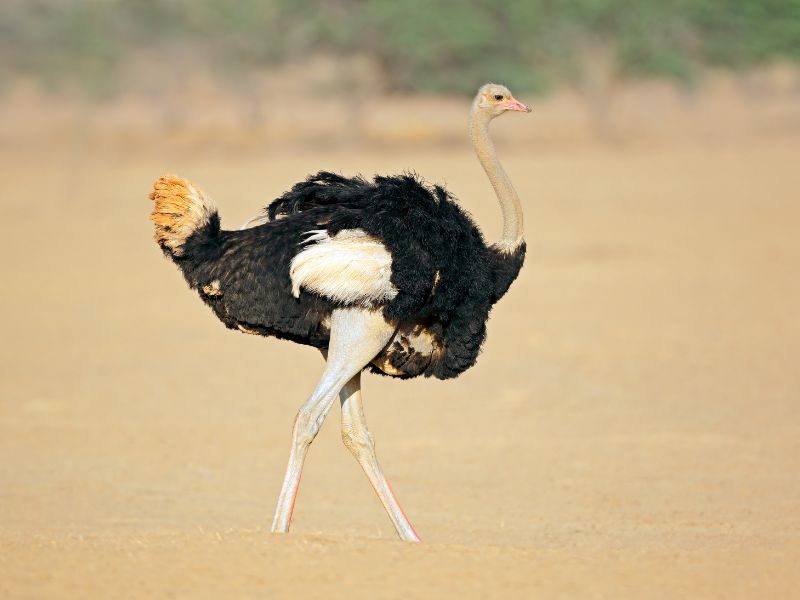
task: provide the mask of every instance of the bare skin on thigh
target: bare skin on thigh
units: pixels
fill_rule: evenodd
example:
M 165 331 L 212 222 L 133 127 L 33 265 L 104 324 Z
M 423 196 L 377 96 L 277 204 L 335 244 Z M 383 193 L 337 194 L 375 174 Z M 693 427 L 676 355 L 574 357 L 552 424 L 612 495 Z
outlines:
M 336 397 L 348 381 L 358 374 L 386 345 L 394 333 L 395 326 L 387 322 L 380 311 L 348 308 L 335 310 L 331 316 L 331 332 L 326 367 L 318 384 L 311 396 L 298 411 L 294 424 L 289 458 L 272 525 L 272 531 L 276 533 L 288 533 L 303 466 L 309 446 L 316 436 Z

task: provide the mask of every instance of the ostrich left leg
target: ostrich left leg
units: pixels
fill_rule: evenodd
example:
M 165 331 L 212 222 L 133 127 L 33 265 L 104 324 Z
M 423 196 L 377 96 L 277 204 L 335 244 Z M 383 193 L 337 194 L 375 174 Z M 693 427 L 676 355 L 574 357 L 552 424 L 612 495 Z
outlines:
M 377 460 L 373 438 L 368 430 L 363 410 L 360 382 L 361 373 L 357 373 L 340 391 L 340 399 L 342 407 L 342 440 L 361 466 L 388 514 L 399 536 L 403 541 L 420 542 L 421 540 L 406 516 L 395 496 Z
M 331 331 L 326 368 L 320 381 L 311 396 L 299 410 L 294 425 L 289 460 L 278 501 L 271 531 L 278 533 L 288 532 L 303 465 L 309 446 L 317 434 L 337 395 L 344 385 L 364 368 L 386 345 L 394 333 L 395 326 L 387 322 L 380 311 L 348 308 L 335 310 L 331 316 Z

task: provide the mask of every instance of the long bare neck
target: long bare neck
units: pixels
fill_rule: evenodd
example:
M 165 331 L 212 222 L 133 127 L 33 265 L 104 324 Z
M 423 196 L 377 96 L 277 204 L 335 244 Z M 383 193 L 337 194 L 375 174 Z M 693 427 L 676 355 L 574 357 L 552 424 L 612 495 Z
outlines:
M 508 176 L 505 172 L 497 157 L 495 148 L 489 134 L 489 124 L 491 117 L 473 105 L 470 117 L 470 137 L 477 156 L 491 183 L 499 201 L 503 218 L 503 230 L 502 239 L 494 246 L 504 252 L 513 252 L 523 242 L 523 214 L 519 198 Z

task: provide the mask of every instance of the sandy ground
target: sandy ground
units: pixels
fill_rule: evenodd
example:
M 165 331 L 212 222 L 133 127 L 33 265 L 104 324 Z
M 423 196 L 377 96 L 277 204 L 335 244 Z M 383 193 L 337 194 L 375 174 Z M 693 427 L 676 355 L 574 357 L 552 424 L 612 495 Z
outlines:
M 292 417 L 320 374 L 322 359 L 310 349 L 225 331 L 152 243 L 146 194 L 155 175 L 172 170 L 195 180 L 220 203 L 224 226 L 236 227 L 264 203 L 308 172 L 321 167 L 368 174 L 414 167 L 431 180 L 446 182 L 493 238 L 501 222 L 490 189 L 469 149 L 301 154 L 183 156 L 160 149 L 67 156 L 47 152 L 20 154 L 7 145 L 0 158 L 0 219 L 3 225 L 0 415 L 0 598 L 532 598 L 800 598 L 800 236 L 800 142 L 785 134 L 724 144 L 683 141 L 646 147 L 506 148 L 502 154 L 527 208 L 529 256 L 521 277 L 492 315 L 488 342 L 477 366 L 457 380 L 400 382 L 367 376 L 364 395 L 379 457 L 425 545 L 400 544 L 361 471 L 340 442 L 335 408 L 310 453 L 290 536 L 274 536 L 267 532 L 285 463 Z

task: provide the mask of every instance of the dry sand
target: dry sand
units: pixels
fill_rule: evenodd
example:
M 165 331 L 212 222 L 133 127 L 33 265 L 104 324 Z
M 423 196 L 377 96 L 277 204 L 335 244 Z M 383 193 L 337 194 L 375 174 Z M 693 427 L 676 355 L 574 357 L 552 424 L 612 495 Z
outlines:
M 482 173 L 469 149 L 190 157 L 156 149 L 71 156 L 3 150 L 0 164 L 3 240 L 0 411 L 0 598 L 531 598 L 800 598 L 800 196 L 800 145 L 796 136 L 782 135 L 715 145 L 682 140 L 645 147 L 500 148 L 527 208 L 528 260 L 520 278 L 492 315 L 487 344 L 477 366 L 457 380 L 401 382 L 367 376 L 364 395 L 379 457 L 425 545 L 400 544 L 361 471 L 340 443 L 336 408 L 310 451 L 291 534 L 276 537 L 267 532 L 286 460 L 291 421 L 323 366 L 314 350 L 226 331 L 191 292 L 152 242 L 146 195 L 154 176 L 169 170 L 193 179 L 218 200 L 226 227 L 236 227 L 269 199 L 312 170 L 323 167 L 367 174 L 414 167 L 431 180 L 446 181 L 492 238 L 501 221 Z

